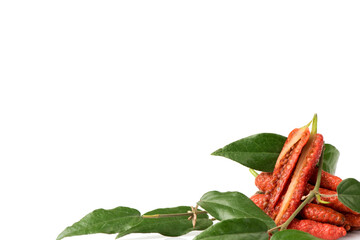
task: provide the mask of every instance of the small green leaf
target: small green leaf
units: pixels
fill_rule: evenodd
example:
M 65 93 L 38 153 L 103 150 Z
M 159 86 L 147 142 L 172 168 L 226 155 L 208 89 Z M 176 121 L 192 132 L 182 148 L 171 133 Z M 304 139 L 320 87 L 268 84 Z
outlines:
M 140 213 L 138 210 L 126 207 L 118 207 L 110 210 L 98 209 L 88 214 L 79 221 L 68 227 L 57 237 L 57 240 L 67 237 L 71 236 L 91 234 L 98 233 L 102 233 L 111 234 L 119 232 L 119 229 L 128 229 L 142 221 Z
M 221 221 L 229 219 L 247 217 L 254 218 L 258 219 L 262 221 L 270 228 L 276 227 L 275 222 L 258 207 L 247 197 L 243 194 L 239 192 L 225 192 L 211 191 L 204 194 L 198 203 L 201 207 L 205 209 L 208 213 L 217 219 Z
M 285 230 L 275 233 L 271 238 L 271 240 L 322 240 L 308 233 L 297 230 Z
M 212 225 L 212 221 L 208 218 L 208 214 L 198 214 L 195 228 L 193 228 L 192 221 L 188 220 L 188 216 L 165 217 L 161 218 L 144 218 L 142 222 L 137 225 L 130 228 L 122 227 L 120 225 L 119 235 L 118 233 L 117 238 L 124 236 L 131 233 L 159 233 L 166 236 L 180 236 L 194 230 L 203 230 L 207 228 Z M 185 206 L 178 206 L 180 207 L 169 208 L 165 208 L 157 209 L 146 213 L 143 215 L 171 214 L 186 213 L 191 210 L 191 207 Z
M 253 135 L 239 140 L 229 144 L 226 146 L 212 153 L 212 155 L 221 156 L 231 159 L 237 162 L 250 168 L 262 171 L 269 172 L 273 171 L 277 158 L 286 140 L 286 137 L 277 134 L 269 133 L 261 133 L 259 134 Z
M 360 182 L 353 178 L 349 178 L 344 180 L 339 184 L 337 188 L 338 198 L 340 202 L 341 202 L 349 208 L 359 213 L 360 213 Z
M 331 174 L 335 174 L 336 168 L 340 153 L 333 145 L 329 144 L 325 144 L 324 146 L 325 148 L 324 155 L 323 170 Z
M 241 218 L 237 219 L 230 219 L 222 221 L 214 225 L 198 235 L 193 239 L 196 240 L 247 240 L 268 240 L 269 237 L 267 231 L 268 230 L 266 224 L 261 221 L 257 219 L 251 218 Z

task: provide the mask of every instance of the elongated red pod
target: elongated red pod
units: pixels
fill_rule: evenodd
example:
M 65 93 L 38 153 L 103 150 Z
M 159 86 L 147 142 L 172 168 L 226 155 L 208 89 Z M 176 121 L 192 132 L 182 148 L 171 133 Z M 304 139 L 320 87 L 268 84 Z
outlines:
M 264 210 L 266 201 L 266 197 L 265 194 L 255 194 L 250 198 L 260 209 Z
M 346 213 L 345 216 L 345 224 L 348 225 L 353 228 L 359 228 L 360 226 L 360 214 L 358 214 Z
M 346 234 L 346 230 L 342 227 L 337 226 L 330 224 L 317 222 L 312 220 L 302 220 L 294 219 L 290 224 L 288 228 L 289 229 L 293 229 L 303 231 L 308 233 L 316 237 L 326 240 L 335 240 L 339 238 L 344 237 Z
M 279 212 L 275 218 L 275 223 L 278 225 L 283 224 L 292 214 L 301 203 L 301 199 L 304 194 L 306 190 L 307 183 L 317 164 L 321 154 L 324 143 L 322 134 L 317 134 L 312 136 L 304 150 L 301 155 L 297 164 L 291 180 L 290 184 L 287 190 L 280 208 Z
M 271 184 L 272 182 L 272 177 L 273 173 L 271 172 L 261 172 L 255 179 L 255 184 L 258 188 L 260 190 L 264 192 L 267 192 L 271 190 L 272 188 Z
M 319 222 L 327 223 L 335 225 L 341 226 L 345 224 L 345 216 L 342 214 L 330 208 L 317 204 L 309 203 L 303 208 L 299 214 L 303 219 L 313 220 Z M 265 194 L 255 194 L 250 198 L 260 209 L 264 210 L 264 206 L 266 199 Z M 348 214 L 348 220 L 347 224 L 352 227 L 360 227 L 360 215 Z
M 336 191 L 338 185 L 341 183 L 342 179 L 336 176 L 322 170 L 321 177 L 320 187 L 331 190 Z M 318 168 L 316 168 L 315 172 L 311 177 L 309 181 L 311 184 L 316 185 L 317 173 Z
M 327 223 L 340 226 L 344 225 L 345 221 L 345 216 L 342 214 L 330 208 L 321 205 L 310 203 L 309 203 L 302 209 L 299 215 L 303 218 L 306 219 L 313 220 L 318 222 Z
M 326 204 L 321 204 L 327 207 L 329 207 L 337 211 L 345 213 L 351 213 L 357 215 L 358 213 L 345 206 L 345 205 L 338 200 L 337 193 L 338 192 L 322 188 L 319 188 L 319 192 L 320 194 L 329 195 L 327 196 L 321 196 L 321 199 L 330 203 Z M 305 194 L 307 194 L 312 190 L 314 189 L 314 186 L 307 184 L 307 188 Z
M 320 187 L 334 191 L 336 191 L 337 187 L 343 179 L 331 174 L 324 171 L 322 171 L 322 175 L 320 183 Z M 264 192 L 271 190 L 271 186 L 272 176 L 274 174 L 267 172 L 262 172 L 257 176 L 255 180 L 255 184 L 259 190 L 263 191 Z M 312 183 L 314 186 L 316 182 L 318 168 L 316 168 L 310 178 L 309 183 Z
M 268 199 L 265 210 L 270 216 L 274 209 L 283 191 L 286 186 L 295 167 L 302 150 L 309 138 L 310 134 L 309 130 L 307 126 L 301 128 L 293 130 L 289 135 L 278 158 L 273 172 L 273 176 L 269 185 L 270 189 L 266 191 L 266 195 Z
M 255 194 L 250 198 L 258 207 L 264 211 L 265 209 L 266 201 L 267 199 L 265 194 Z M 281 197 L 278 205 L 275 207 L 274 212 L 275 215 L 279 212 L 280 206 L 283 199 L 283 197 Z

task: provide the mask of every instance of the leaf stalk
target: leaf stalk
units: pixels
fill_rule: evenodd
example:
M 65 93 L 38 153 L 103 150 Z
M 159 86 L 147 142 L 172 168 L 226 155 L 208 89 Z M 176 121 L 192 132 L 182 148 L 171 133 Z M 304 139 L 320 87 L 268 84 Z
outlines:
M 249 168 L 250 173 L 256 178 L 259 174 L 253 169 L 251 168 Z

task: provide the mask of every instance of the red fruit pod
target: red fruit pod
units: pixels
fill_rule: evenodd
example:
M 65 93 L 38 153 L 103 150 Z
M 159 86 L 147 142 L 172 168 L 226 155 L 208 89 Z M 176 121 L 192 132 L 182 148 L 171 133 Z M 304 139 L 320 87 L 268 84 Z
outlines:
M 261 172 L 255 179 L 255 184 L 259 190 L 264 191 L 262 192 L 267 192 L 271 190 L 272 188 L 271 184 L 272 182 L 272 177 L 273 173 L 265 172 Z
M 359 228 L 360 226 L 360 214 L 358 214 L 346 213 L 345 216 L 345 224 L 351 226 L 349 227 L 356 229 L 354 228 Z
M 325 195 L 320 197 L 323 201 L 330 202 L 327 204 L 320 204 L 328 207 L 329 207 L 339 212 L 347 213 L 351 213 L 357 215 L 358 213 L 345 206 L 343 203 L 338 200 L 337 193 L 338 192 L 322 188 L 319 188 L 319 193 Z M 315 187 L 309 184 L 307 186 L 307 192 L 306 190 L 305 195 L 315 188 Z
M 342 179 L 338 177 L 324 171 L 322 171 L 321 179 L 320 183 L 320 187 L 334 191 L 336 191 L 337 187 L 340 183 Z M 262 172 L 257 176 L 255 180 L 255 184 L 258 188 L 260 190 L 264 192 L 271 190 L 272 173 L 266 172 Z M 318 168 L 316 168 L 311 176 L 309 182 L 315 185 L 317 176 Z
M 255 194 L 250 198 L 258 207 L 264 211 L 265 205 L 266 207 L 266 202 L 267 198 L 265 194 Z M 276 216 L 279 211 L 280 206 L 283 199 L 283 197 L 281 197 L 281 198 L 278 205 L 275 207 L 274 211 L 273 211 Z
M 334 191 L 336 191 L 338 185 L 341 183 L 342 179 L 336 176 L 326 172 L 322 170 L 321 174 L 321 178 L 320 187 Z M 311 177 L 309 181 L 311 184 L 315 185 L 316 183 L 318 168 L 316 168 L 315 172 Z
M 321 134 L 311 135 L 309 142 L 304 149 L 300 157 L 295 169 L 290 183 L 286 192 L 278 214 L 275 219 L 275 223 L 278 225 L 282 224 L 288 219 L 301 203 L 301 198 L 303 197 L 306 190 L 307 183 L 310 177 L 313 172 L 320 157 L 324 143 L 323 137 Z
M 342 214 L 330 208 L 321 205 L 310 203 L 309 203 L 301 210 L 300 215 L 302 218 L 312 220 L 319 222 L 342 226 L 345 222 L 345 216 Z
M 264 210 L 266 201 L 266 197 L 265 194 L 255 194 L 250 198 L 260 209 Z
M 269 185 L 270 189 L 265 192 L 269 199 L 266 206 L 265 211 L 271 214 L 277 204 L 280 197 L 289 180 L 291 175 L 293 171 L 296 166 L 297 162 L 303 148 L 306 144 L 310 136 L 309 128 L 306 125 L 305 127 L 294 129 L 289 135 L 279 155 L 273 172 L 273 176 Z
M 317 222 L 312 220 L 302 220 L 294 219 L 290 224 L 287 229 L 293 229 L 298 230 L 309 233 L 310 234 L 316 237 L 326 240 L 335 240 L 342 237 L 346 235 L 346 231 L 344 227 L 341 227 L 330 224 Z

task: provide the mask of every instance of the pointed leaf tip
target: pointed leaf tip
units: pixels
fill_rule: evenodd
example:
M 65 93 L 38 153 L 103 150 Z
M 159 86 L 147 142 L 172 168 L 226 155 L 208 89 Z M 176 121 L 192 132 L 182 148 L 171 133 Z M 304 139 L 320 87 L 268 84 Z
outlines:
M 358 213 L 360 213 L 360 182 L 357 180 L 353 178 L 347 178 L 349 179 L 345 179 L 338 185 L 337 189 L 338 197 L 339 201 L 352 210 Z
M 79 221 L 68 227 L 62 232 L 58 235 L 57 240 L 72 236 L 84 235 L 98 233 L 113 234 L 118 232 L 120 227 L 125 227 L 129 228 L 137 224 L 142 221 L 142 219 L 138 210 L 126 207 L 118 207 L 113 209 L 108 210 L 104 209 L 98 209 L 88 214 Z
M 286 140 L 286 137 L 277 134 L 267 133 L 261 133 L 246 137 L 231 143 L 223 147 L 212 153 L 212 155 L 225 157 L 235 161 L 247 167 L 257 170 L 261 171 L 270 172 L 274 169 L 275 164 L 279 154 Z
M 222 154 L 221 153 L 223 149 L 224 148 L 221 148 L 217 150 L 212 153 L 211 154 L 211 155 L 216 156 L 221 156 Z

